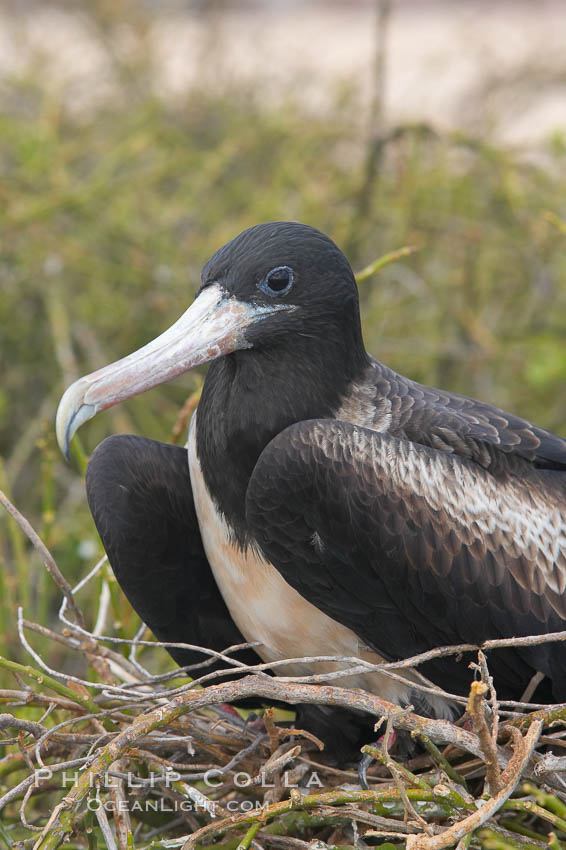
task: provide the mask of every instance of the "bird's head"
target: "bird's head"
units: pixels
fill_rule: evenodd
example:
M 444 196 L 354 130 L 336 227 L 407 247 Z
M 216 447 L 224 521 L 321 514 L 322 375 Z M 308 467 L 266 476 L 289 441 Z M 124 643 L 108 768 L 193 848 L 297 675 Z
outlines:
M 294 222 L 271 222 L 247 229 L 217 251 L 202 268 L 202 284 L 192 305 L 167 331 L 137 351 L 78 380 L 67 389 L 60 402 L 57 414 L 57 438 L 61 449 L 67 457 L 72 436 L 81 425 L 101 411 L 179 375 L 198 365 L 244 350 L 295 354 L 332 346 L 345 359 L 361 363 L 365 358 L 360 327 L 357 288 L 351 268 L 345 256 L 329 238 L 315 228 Z

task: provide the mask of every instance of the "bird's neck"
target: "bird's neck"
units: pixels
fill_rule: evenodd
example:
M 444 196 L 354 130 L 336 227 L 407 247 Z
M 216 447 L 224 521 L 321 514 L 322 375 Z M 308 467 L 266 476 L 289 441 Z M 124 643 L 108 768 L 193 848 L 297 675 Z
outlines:
M 330 352 L 328 348 L 306 355 L 294 350 L 292 359 L 273 349 L 264 352 L 252 351 L 237 352 L 212 364 L 207 375 L 198 409 L 196 426 L 197 452 L 205 483 L 215 503 L 233 530 L 237 540 L 242 546 L 248 542 L 246 531 L 245 500 L 248 482 L 260 454 L 273 437 L 295 422 L 316 418 L 333 418 L 349 388 L 368 365 L 365 350 L 349 357 L 342 352 Z

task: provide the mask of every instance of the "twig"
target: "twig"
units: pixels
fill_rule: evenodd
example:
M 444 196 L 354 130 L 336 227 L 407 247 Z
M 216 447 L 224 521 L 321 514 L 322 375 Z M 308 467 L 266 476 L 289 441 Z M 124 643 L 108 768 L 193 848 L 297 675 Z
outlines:
M 255 823 L 249 828 L 244 837 L 237 846 L 236 850 L 248 850 L 254 838 L 261 827 L 261 822 L 259 821 Z
M 37 738 L 41 736 L 46 730 L 41 724 L 36 722 L 17 718 L 9 714 L 0 714 L 0 729 L 13 728 L 27 732 Z
M 555 814 L 549 811 L 545 808 L 530 800 L 508 800 L 503 807 L 507 810 L 511 810 L 523 812 L 538 816 L 563 832 L 566 832 L 566 819 Z
M 110 591 L 108 582 L 105 578 L 102 582 L 99 599 L 99 603 L 96 621 L 92 631 L 93 636 L 98 636 L 103 632 L 109 608 L 110 600 Z
M 487 780 L 491 794 L 497 794 L 501 789 L 501 778 L 496 747 L 486 721 L 484 710 L 484 696 L 489 689 L 484 682 L 476 682 L 471 684 L 468 706 L 468 711 L 472 720 L 473 728 L 480 741 L 487 772 Z
M 534 750 L 542 729 L 542 724 L 539 720 L 534 722 L 529 729 L 526 735 L 516 747 L 505 774 L 507 783 L 500 791 L 476 811 L 436 836 L 412 835 L 407 838 L 407 850 L 439 850 L 451 846 L 488 821 L 508 799 L 518 785 L 524 770 Z
M 25 792 L 20 809 L 20 819 L 23 826 L 28 829 L 34 831 L 41 831 L 41 827 L 38 827 L 32 824 L 27 821 L 25 813 L 25 809 L 34 790 L 34 786 L 30 784 Z
M 251 781 L 256 785 L 267 779 L 270 779 L 274 774 L 278 773 L 300 754 L 301 750 L 300 745 L 287 744 L 276 749 L 262 767 L 261 772 Z
M 384 267 L 389 264 L 412 254 L 418 250 L 416 246 L 408 245 L 387 253 L 381 256 L 355 274 L 355 279 L 358 284 L 363 282 L 378 273 Z
M 39 536 L 28 521 L 17 509 L 7 497 L 1 489 L 0 492 L 0 503 L 12 518 L 14 519 L 40 555 L 47 570 L 63 594 L 79 625 L 84 626 L 84 621 L 83 616 L 75 601 L 71 587 L 58 568 L 56 563 L 51 554 Z
M 49 696 L 38 694 L 29 689 L 20 691 L 13 689 L 0 689 L 0 701 L 7 702 L 11 704 L 32 705 L 41 706 L 54 704 L 56 707 L 72 711 L 82 711 L 81 707 L 76 702 L 59 697 Z
M 28 665 L 24 665 L 11 661 L 0 656 L 0 667 L 16 673 L 16 672 L 36 680 L 39 684 L 43 684 L 50 688 L 61 695 L 81 705 L 84 709 L 88 709 L 92 713 L 98 713 L 100 709 L 89 697 L 83 695 L 64 685 L 45 673 L 39 671 Z
M 414 732 L 410 735 L 421 742 L 435 763 L 443 769 L 447 776 L 459 785 L 463 786 L 467 791 L 467 783 L 465 778 L 461 776 L 445 757 L 434 743 L 423 732 L 417 733 Z
M 95 648 L 97 654 L 105 661 L 112 672 L 128 684 L 141 684 L 136 669 L 130 667 L 129 661 L 118 653 L 102 645 L 98 642 L 79 633 L 61 634 L 46 627 L 22 618 L 21 623 L 23 628 L 33 631 L 72 649 L 84 651 L 88 659 L 92 662 Z M 161 677 L 153 677 L 147 673 L 147 679 L 152 682 L 156 681 Z M 109 683 L 105 682 L 104 686 L 105 690 Z M 173 675 L 178 675 L 177 670 Z M 89 686 L 94 685 L 90 681 Z
M 432 831 L 431 827 L 417 812 L 407 795 L 403 780 L 407 780 L 409 784 L 413 784 L 425 791 L 432 790 L 426 781 L 413 775 L 405 768 L 396 764 L 389 754 L 389 742 L 392 729 L 392 716 L 388 717 L 380 756 L 383 763 L 389 770 L 402 798 L 405 812 L 405 822 L 408 822 L 408 815 L 410 814 L 415 822 L 430 835 Z M 367 752 L 367 747 L 362 750 Z
M 100 791 L 97 786 L 96 793 L 96 799 L 97 805 L 95 809 L 95 814 L 108 850 L 118 850 L 115 838 L 109 823 L 105 808 L 100 797 Z
M 31 775 L 9 790 L 5 795 L 0 798 L 0 811 L 13 800 L 19 797 L 30 785 L 39 784 L 43 781 L 47 781 L 51 778 L 51 774 L 76 767 L 82 767 L 88 760 L 84 758 L 73 759 L 63 762 L 49 765 L 46 769 L 45 780 L 36 775 Z
M 119 778 L 116 783 L 112 783 L 110 791 L 113 807 L 113 817 L 116 830 L 116 834 L 119 850 L 130 850 L 130 844 L 132 833 L 132 828 L 125 790 L 125 785 L 123 780 Z M 125 769 L 125 765 L 121 759 L 113 765 L 114 770 L 119 771 Z

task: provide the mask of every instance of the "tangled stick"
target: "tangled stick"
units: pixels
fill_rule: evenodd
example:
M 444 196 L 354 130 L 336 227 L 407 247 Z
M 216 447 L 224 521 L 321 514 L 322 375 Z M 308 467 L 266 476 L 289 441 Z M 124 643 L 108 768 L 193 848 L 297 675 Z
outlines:
M 533 753 L 542 729 L 542 721 L 535 721 L 531 725 L 525 737 L 513 738 L 514 753 L 501 777 L 501 782 L 503 786 L 499 792 L 488 800 L 476 811 L 436 836 L 420 835 L 411 835 L 407 837 L 407 850 L 439 850 L 454 845 L 464 837 L 488 821 L 501 807 L 514 791 L 521 779 L 522 773 Z

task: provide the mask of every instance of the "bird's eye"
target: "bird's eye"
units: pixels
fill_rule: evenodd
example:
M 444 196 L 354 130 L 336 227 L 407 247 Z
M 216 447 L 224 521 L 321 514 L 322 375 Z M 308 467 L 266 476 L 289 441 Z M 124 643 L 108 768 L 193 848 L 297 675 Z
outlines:
M 294 280 L 294 275 L 292 269 L 286 266 L 279 266 L 269 271 L 258 285 L 260 290 L 266 294 L 273 297 L 285 294 L 292 287 Z

